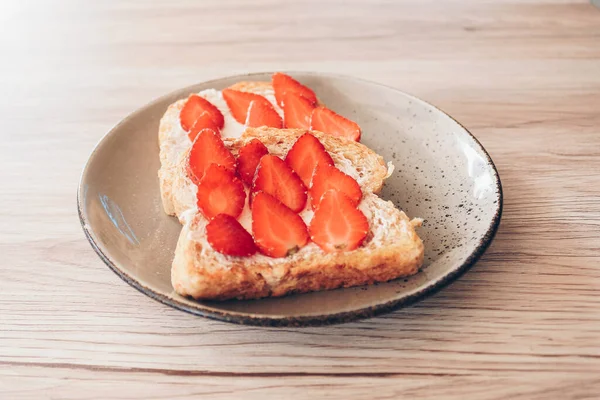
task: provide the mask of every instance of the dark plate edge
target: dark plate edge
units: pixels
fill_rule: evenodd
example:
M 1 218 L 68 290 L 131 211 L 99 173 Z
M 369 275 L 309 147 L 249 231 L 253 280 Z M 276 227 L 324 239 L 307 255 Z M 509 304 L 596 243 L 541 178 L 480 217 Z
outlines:
M 193 307 L 156 292 L 144 286 L 121 270 L 100 248 L 86 226 L 87 222 L 83 215 L 81 197 L 83 178 L 93 154 L 108 135 L 123 122 L 135 114 L 137 110 L 130 114 L 118 123 L 99 140 L 90 155 L 81 175 L 77 193 L 77 205 L 79 219 L 84 233 L 92 248 L 109 268 L 128 284 L 149 297 L 164 304 L 188 313 L 216 320 L 246 325 L 276 327 L 304 327 L 330 325 L 354 321 L 369 318 L 393 311 L 412 304 L 425 297 L 434 294 L 451 283 L 471 268 L 487 249 L 495 236 L 499 226 L 503 210 L 503 191 L 501 181 L 496 167 L 488 152 L 471 132 L 459 122 L 441 109 L 412 95 L 390 86 L 379 83 L 344 75 L 303 71 L 284 71 L 292 75 L 297 73 L 356 80 L 401 92 L 406 95 L 439 111 L 463 128 L 479 147 L 485 155 L 487 162 L 492 168 L 497 189 L 498 205 L 488 229 L 475 249 L 460 266 L 437 281 L 417 292 L 405 297 L 374 306 L 342 313 L 291 317 L 262 317 L 232 312 L 221 312 L 217 310 L 202 309 L 200 305 Z M 179 89 L 170 93 L 155 99 L 138 109 L 143 109 L 183 89 Z M 273 72 L 257 72 L 249 74 L 239 74 L 249 79 L 255 75 L 265 75 Z M 206 81 L 201 83 L 208 83 L 226 78 L 222 77 Z

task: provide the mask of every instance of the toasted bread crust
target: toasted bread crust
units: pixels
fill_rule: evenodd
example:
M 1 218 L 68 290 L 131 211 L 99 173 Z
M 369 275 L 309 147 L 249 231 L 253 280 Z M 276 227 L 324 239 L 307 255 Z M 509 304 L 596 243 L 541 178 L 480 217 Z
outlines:
M 262 93 L 266 91 L 272 91 L 273 89 L 271 82 L 259 81 L 243 81 L 232 85 L 228 88 L 230 89 L 247 92 L 258 93 Z M 323 103 L 317 98 L 317 105 L 323 105 Z
M 257 93 L 261 93 L 265 91 L 272 91 L 273 89 L 271 82 L 261 81 L 241 81 L 230 86 L 229 89 L 247 92 Z

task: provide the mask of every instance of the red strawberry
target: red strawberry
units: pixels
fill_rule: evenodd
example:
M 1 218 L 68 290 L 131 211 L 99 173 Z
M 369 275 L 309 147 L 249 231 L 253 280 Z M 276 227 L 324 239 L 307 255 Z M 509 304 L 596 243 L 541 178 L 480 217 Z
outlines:
M 224 122 L 224 118 L 219 109 L 207 100 L 195 94 L 191 94 L 180 112 L 180 119 L 181 125 L 184 130 L 189 132 L 197 120 L 201 117 L 203 113 L 207 112 L 210 116 L 214 123 L 213 125 L 217 127 L 219 130 L 223 128 Z
M 304 97 L 312 103 L 317 104 L 317 98 L 314 92 L 309 88 L 303 85 L 288 75 L 279 72 L 272 75 L 272 83 L 276 100 L 279 106 L 283 108 L 284 101 L 283 100 L 285 93 L 292 92 L 300 95 Z
M 357 206 L 362 197 L 362 192 L 359 185 L 353 178 L 336 168 L 336 167 L 324 164 L 319 164 L 316 169 L 312 181 L 312 185 L 310 189 L 311 201 L 311 205 L 313 209 L 316 209 L 324 194 L 331 189 L 344 193 L 352 202 L 354 206 Z
M 266 126 L 281 129 L 283 126 L 283 122 L 281 117 L 269 102 L 252 100 L 248 109 L 245 125 L 249 127 L 255 127 Z
M 309 129 L 310 125 L 312 112 L 316 105 L 306 98 L 294 92 L 286 92 L 283 96 L 283 105 L 285 125 L 286 128 L 292 128 Z
M 332 158 L 318 139 L 312 135 L 307 133 L 298 138 L 286 156 L 285 161 L 302 180 L 306 187 L 310 187 L 312 178 L 316 167 L 321 164 L 334 165 Z
M 330 134 L 334 136 L 343 137 L 356 141 L 360 141 L 361 132 L 360 127 L 354 122 L 345 118 L 325 107 L 318 107 L 313 110 L 311 118 L 311 130 L 315 130 Z
M 263 96 L 248 92 L 244 92 L 231 89 L 224 89 L 222 92 L 223 97 L 227 104 L 235 120 L 241 124 L 245 124 L 247 119 L 249 109 L 252 102 L 261 102 L 265 105 L 271 105 L 269 101 Z
M 211 129 L 218 133 L 221 129 L 216 125 L 210 113 L 206 112 L 203 112 L 196 121 L 192 127 L 188 134 L 189 139 L 193 142 L 196 138 L 201 130 L 206 129 Z
M 279 157 L 272 155 L 265 155 L 260 160 L 254 180 L 253 185 L 253 192 L 263 191 L 271 195 L 295 212 L 298 212 L 305 208 L 307 198 L 306 189 L 302 181 Z
M 231 171 L 222 166 L 215 164 L 211 164 L 207 170 L 205 175 L 198 186 L 197 195 L 197 204 L 199 209 L 205 217 L 209 220 L 219 214 L 227 214 L 237 218 L 242 212 L 245 202 L 246 195 L 243 184 Z
M 261 158 L 265 155 L 269 153 L 267 148 L 259 139 L 253 139 L 239 150 L 237 162 L 237 172 L 243 182 L 250 186 L 252 183 L 256 170 Z
M 256 244 L 262 253 L 271 257 L 285 257 L 294 254 L 308 242 L 309 238 L 307 228 L 301 217 L 272 196 L 263 192 L 259 192 L 255 196 L 252 207 L 252 230 Z
M 243 257 L 255 254 L 257 250 L 252 237 L 233 216 L 225 214 L 219 214 L 206 225 L 207 240 L 214 250 L 222 254 L 233 256 L 239 256 Z
M 187 170 L 189 178 L 197 185 L 204 176 L 206 171 L 211 164 L 217 164 L 223 166 L 231 171 L 235 171 L 236 162 L 234 157 L 231 153 L 225 146 L 219 135 L 210 129 L 204 129 L 198 135 L 193 143 L 189 153 Z
M 356 208 L 351 199 L 343 193 L 336 190 L 328 190 L 323 196 L 319 206 L 315 212 L 310 224 L 309 231 L 312 239 L 323 251 L 327 252 L 348 251 L 356 249 L 364 240 L 369 230 L 368 220 L 362 212 Z

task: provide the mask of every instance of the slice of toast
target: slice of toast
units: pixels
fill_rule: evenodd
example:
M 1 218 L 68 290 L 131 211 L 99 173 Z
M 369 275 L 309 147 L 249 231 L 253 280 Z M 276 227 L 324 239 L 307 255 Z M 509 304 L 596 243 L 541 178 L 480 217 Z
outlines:
M 316 132 L 312 132 L 329 152 L 338 168 L 355 179 L 362 189 L 363 197 L 358 207 L 368 219 L 370 230 L 362 246 L 352 251 L 325 254 L 316 244 L 311 242 L 294 254 L 284 258 L 272 258 L 259 254 L 249 257 L 230 257 L 214 251 L 206 239 L 206 219 L 193 208 L 183 212 L 195 198 L 194 185 L 185 181 L 185 157 L 181 162 L 170 186 L 173 190 L 167 193 L 167 200 L 171 202 L 173 210 L 184 224 L 176 249 L 172 267 L 172 285 L 179 294 L 200 299 L 224 300 L 233 298 L 249 299 L 347 287 L 391 280 L 416 273 L 422 264 L 424 249 L 422 242 L 415 231 L 415 227 L 420 225 L 420 219 L 411 220 L 390 202 L 382 200 L 375 194 L 380 190 L 384 180 L 390 173 L 382 158 L 362 144 Z M 265 127 L 248 129 L 240 139 L 224 139 L 225 144 L 236 154 L 239 147 L 256 137 L 264 143 L 272 154 L 283 157 L 304 130 L 281 130 Z M 308 225 L 312 216 L 312 211 L 306 210 L 300 214 Z M 188 196 L 182 194 L 190 184 L 192 188 Z M 243 214 L 239 221 L 249 230 Z

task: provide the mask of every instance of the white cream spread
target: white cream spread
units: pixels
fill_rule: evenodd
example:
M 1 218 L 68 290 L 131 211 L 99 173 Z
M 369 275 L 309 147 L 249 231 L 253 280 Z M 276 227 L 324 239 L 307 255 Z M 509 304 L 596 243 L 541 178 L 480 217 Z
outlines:
M 238 220 L 243 227 L 249 232 L 251 233 L 252 231 L 252 215 L 251 210 L 249 204 L 249 191 L 247 187 L 246 190 L 246 195 L 245 204 L 241 214 L 238 218 Z

